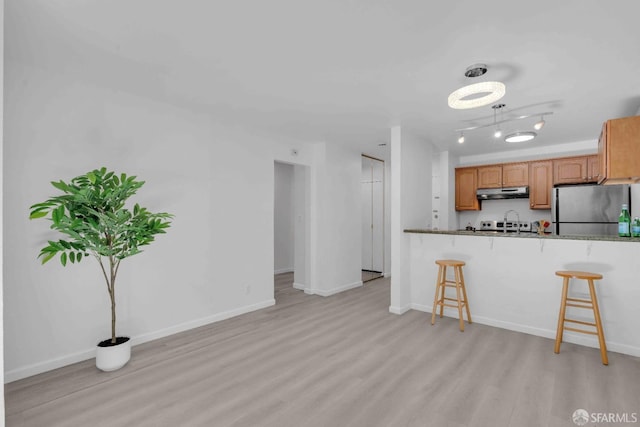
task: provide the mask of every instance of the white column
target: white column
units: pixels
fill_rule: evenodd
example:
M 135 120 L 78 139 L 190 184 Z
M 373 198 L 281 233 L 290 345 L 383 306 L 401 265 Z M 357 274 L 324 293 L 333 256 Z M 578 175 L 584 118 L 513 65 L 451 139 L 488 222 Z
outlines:
M 402 173 L 402 135 L 400 126 L 393 126 L 391 130 L 391 175 L 390 180 L 391 192 L 391 290 L 389 312 L 400 315 L 409 309 L 410 299 L 410 288 L 407 275 L 408 241 L 403 231 L 403 223 L 402 216 L 403 212 Z

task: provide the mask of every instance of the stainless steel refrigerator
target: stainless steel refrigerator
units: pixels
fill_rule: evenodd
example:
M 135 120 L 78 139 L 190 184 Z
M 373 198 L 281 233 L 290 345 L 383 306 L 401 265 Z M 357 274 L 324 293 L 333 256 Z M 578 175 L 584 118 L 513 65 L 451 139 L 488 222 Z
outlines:
M 552 192 L 552 223 L 554 235 L 618 235 L 618 220 L 621 210 L 622 204 L 628 204 L 631 212 L 630 185 L 625 184 L 621 185 L 583 185 L 555 187 Z

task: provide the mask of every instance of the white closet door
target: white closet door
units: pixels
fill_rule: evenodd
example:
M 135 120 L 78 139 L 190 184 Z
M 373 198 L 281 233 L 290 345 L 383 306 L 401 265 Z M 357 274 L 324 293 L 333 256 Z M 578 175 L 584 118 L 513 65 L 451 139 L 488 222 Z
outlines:
M 382 161 L 372 160 L 372 226 L 371 230 L 372 250 L 372 271 L 384 272 L 384 230 L 383 226 L 384 222 L 384 164 Z
M 372 234 L 372 185 L 371 183 L 372 179 L 371 160 L 363 156 L 362 161 L 362 178 L 361 182 L 362 190 L 362 270 L 372 270 L 373 264 L 372 247 L 373 249 Z

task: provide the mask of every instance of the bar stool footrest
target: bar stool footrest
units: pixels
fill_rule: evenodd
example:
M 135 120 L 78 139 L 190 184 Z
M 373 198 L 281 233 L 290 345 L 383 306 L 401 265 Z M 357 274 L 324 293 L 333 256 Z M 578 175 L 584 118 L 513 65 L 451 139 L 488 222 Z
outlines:
M 576 323 L 589 326 L 596 327 L 597 329 L 597 324 L 595 323 L 577 320 L 573 319 L 569 319 L 565 318 L 564 320 L 565 322 L 569 322 Z
M 565 326 L 564 329 L 564 330 L 576 332 L 593 335 L 598 335 L 598 333 L 597 332 L 581 330 L 582 329 L 573 328 Z

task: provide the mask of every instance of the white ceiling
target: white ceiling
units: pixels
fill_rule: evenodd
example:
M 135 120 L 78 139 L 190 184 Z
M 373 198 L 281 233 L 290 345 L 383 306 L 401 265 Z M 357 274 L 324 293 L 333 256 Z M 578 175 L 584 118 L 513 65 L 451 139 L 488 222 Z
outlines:
M 302 140 L 354 144 L 372 155 L 384 150 L 377 145 L 388 141 L 390 125 L 402 124 L 403 133 L 410 133 L 456 154 L 469 155 L 523 148 L 597 139 L 603 120 L 636 114 L 640 107 L 640 0 L 541 0 L 533 2 L 511 1 L 339 0 L 5 0 L 5 52 L 7 59 L 72 73 L 94 83 L 208 111 L 219 121 L 250 127 Z M 455 129 L 492 122 L 494 113 L 490 106 L 469 110 L 453 110 L 447 107 L 447 96 L 456 88 L 483 80 L 500 80 L 507 85 L 504 118 L 553 110 L 534 142 L 512 145 L 493 139 L 490 128 L 467 133 L 465 144 L 458 144 Z M 490 67 L 486 75 L 472 80 L 464 76 L 465 67 L 481 61 Z M 505 123 L 503 130 L 530 129 L 536 118 Z

